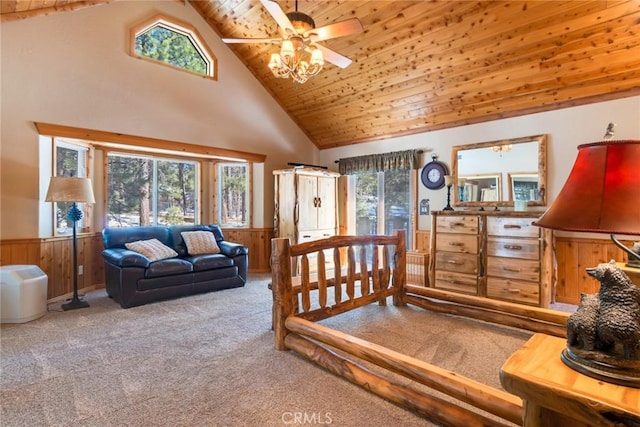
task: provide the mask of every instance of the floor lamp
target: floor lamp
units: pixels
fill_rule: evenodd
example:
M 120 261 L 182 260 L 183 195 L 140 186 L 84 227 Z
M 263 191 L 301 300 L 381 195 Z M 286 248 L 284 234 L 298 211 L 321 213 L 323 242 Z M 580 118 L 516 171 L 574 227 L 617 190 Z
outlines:
M 80 299 L 78 293 L 78 277 L 77 254 L 77 223 L 82 217 L 82 211 L 78 208 L 77 203 L 95 203 L 91 181 L 89 178 L 66 177 L 51 177 L 45 202 L 73 202 L 67 213 L 67 219 L 71 221 L 73 225 L 73 296 L 70 301 L 62 304 L 63 311 L 89 307 L 89 304 L 85 301 Z

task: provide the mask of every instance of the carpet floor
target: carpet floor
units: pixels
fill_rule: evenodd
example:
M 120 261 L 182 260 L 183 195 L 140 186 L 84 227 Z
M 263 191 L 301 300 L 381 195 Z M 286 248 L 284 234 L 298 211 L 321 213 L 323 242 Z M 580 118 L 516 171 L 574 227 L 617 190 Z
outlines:
M 109 299 L 103 289 L 86 293 L 90 308 L 66 312 L 60 311 L 60 304 L 52 304 L 44 317 L 27 323 L 2 325 L 0 332 L 0 422 L 1 426 L 193 426 L 248 427 L 308 425 L 357 426 L 418 426 L 435 425 L 344 380 L 332 375 L 293 353 L 275 351 L 271 326 L 271 292 L 266 288 L 271 276 L 253 273 L 245 287 L 198 295 L 125 309 Z M 500 389 L 499 371 L 504 361 L 532 335 L 528 332 L 430 312 L 414 307 L 383 307 L 372 305 L 321 322 L 326 325 L 401 352 Z

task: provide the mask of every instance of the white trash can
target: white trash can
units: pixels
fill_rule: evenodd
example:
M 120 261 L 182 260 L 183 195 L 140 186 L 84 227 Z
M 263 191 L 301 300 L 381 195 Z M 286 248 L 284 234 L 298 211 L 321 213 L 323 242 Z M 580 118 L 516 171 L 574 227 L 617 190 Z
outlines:
M 46 275 L 38 266 L 32 265 L 8 265 L 4 266 L 0 266 L 0 323 L 22 323 L 34 320 L 45 315 L 47 311 L 47 291 L 48 279 Z

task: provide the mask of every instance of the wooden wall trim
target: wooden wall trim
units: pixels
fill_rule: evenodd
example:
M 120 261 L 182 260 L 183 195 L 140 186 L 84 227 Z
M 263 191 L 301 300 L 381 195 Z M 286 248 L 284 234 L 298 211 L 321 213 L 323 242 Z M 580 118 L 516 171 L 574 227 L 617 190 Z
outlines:
M 93 141 L 98 145 L 102 143 L 109 146 L 105 143 L 122 144 L 153 149 L 174 151 L 195 157 L 207 157 L 229 159 L 239 159 L 251 162 L 263 163 L 266 159 L 266 155 L 235 150 L 171 141 L 148 137 L 123 134 L 119 133 L 51 124 L 34 122 L 39 134 L 44 135 L 74 138 L 76 139 Z

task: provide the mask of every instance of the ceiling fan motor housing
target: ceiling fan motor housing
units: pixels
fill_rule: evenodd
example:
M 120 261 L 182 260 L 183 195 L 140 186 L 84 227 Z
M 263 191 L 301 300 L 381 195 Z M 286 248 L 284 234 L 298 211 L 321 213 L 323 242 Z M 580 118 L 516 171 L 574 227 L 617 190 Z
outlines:
M 309 16 L 303 13 L 295 11 L 296 12 L 290 12 L 286 14 L 287 16 L 298 33 L 301 33 L 315 28 L 315 23 L 313 19 Z

